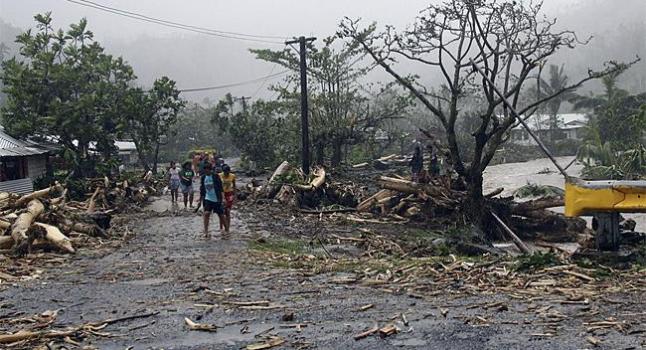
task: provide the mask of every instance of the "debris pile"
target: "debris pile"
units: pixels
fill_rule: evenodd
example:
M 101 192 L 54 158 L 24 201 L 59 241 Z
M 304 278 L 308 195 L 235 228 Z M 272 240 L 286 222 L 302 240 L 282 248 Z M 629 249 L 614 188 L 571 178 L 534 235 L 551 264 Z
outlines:
M 364 188 L 354 183 L 338 181 L 333 181 L 324 168 L 315 168 L 309 176 L 305 176 L 299 169 L 294 168 L 287 162 L 283 162 L 275 171 L 264 186 L 257 186 L 258 182 L 252 181 L 247 187 L 247 196 L 252 195 L 258 202 L 275 201 L 299 210 L 305 213 L 329 213 L 355 211 L 354 207 L 358 204 L 358 198 L 363 196 Z
M 400 177 L 392 177 L 380 176 L 376 182 L 383 188 L 357 205 L 358 213 L 368 213 L 397 220 L 435 220 L 440 223 L 460 221 L 462 204 L 467 198 L 467 192 L 458 184 L 447 177 L 439 177 L 426 183 L 416 183 Z M 584 220 L 577 218 L 569 218 L 546 209 L 564 205 L 562 197 L 545 197 L 523 202 L 516 202 L 509 198 L 492 198 L 503 192 L 500 189 L 485 195 L 487 207 L 481 209 L 491 211 L 493 220 L 499 225 L 495 228 L 501 233 L 500 237 L 516 236 L 515 231 L 521 238 L 538 239 L 551 242 L 567 242 L 576 241 L 580 235 L 586 233 L 586 224 Z M 507 227 L 504 222 L 510 223 Z M 499 216 L 505 219 L 499 220 Z
M 14 255 L 21 256 L 41 248 L 47 250 L 52 249 L 66 253 L 75 253 L 73 238 L 81 235 L 100 238 L 107 238 L 111 220 L 114 214 L 131 210 L 147 202 L 150 195 L 157 193 L 150 178 L 142 178 L 138 184 L 132 185 L 128 181 L 114 182 L 106 178 L 87 180 L 87 188 L 91 189 L 84 201 L 72 200 L 66 187 L 58 183 L 44 189 L 21 196 L 11 193 L 0 193 L 0 249 L 10 249 Z

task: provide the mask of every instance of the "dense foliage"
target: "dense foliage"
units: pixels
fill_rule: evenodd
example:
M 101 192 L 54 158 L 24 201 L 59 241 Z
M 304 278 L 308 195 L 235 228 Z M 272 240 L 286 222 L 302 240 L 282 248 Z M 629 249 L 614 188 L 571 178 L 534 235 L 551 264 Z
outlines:
M 107 54 L 99 43 L 93 40 L 93 34 L 87 27 L 87 22 L 84 18 L 77 24 L 72 24 L 67 31 L 52 29 L 52 16 L 48 13 L 35 16 L 36 31 L 29 30 L 17 36 L 20 56 L 3 61 L 0 77 L 4 85 L 3 89 L 7 99 L 1 110 L 2 122 L 7 132 L 18 137 L 26 137 L 57 142 L 62 147 L 64 156 L 74 167 L 77 176 L 93 175 L 97 164 L 108 164 L 117 151 L 113 141 L 119 136 L 131 137 L 141 145 L 142 164 L 147 168 L 151 157 L 156 164 L 156 149 L 165 132 L 174 122 L 176 114 L 183 104 L 179 97 L 173 81 L 165 77 L 156 81 L 152 90 L 146 91 L 132 87 L 136 78 L 132 68 L 121 58 Z

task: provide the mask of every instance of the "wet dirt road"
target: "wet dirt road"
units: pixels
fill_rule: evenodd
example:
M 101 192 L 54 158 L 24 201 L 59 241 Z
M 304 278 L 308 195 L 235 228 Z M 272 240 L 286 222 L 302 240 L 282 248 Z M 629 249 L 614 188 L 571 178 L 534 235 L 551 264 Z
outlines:
M 48 269 L 41 278 L 0 291 L 0 316 L 20 311 L 27 315 L 60 309 L 56 324 L 62 328 L 87 322 L 157 311 L 155 316 L 116 323 L 101 330 L 106 336 L 90 337 L 82 343 L 102 349 L 238 349 L 263 340 L 262 336 L 272 335 L 284 339 L 286 343 L 276 348 L 297 349 L 389 349 L 408 348 L 431 349 L 573 349 L 591 348 L 581 321 L 574 316 L 560 322 L 558 335 L 545 337 L 544 322 L 533 310 L 547 306 L 565 315 L 575 315 L 585 308 L 595 308 L 597 317 L 618 317 L 640 305 L 639 299 L 627 304 L 560 305 L 541 300 L 516 300 L 502 295 L 454 296 L 451 292 L 422 299 L 417 296 L 393 293 L 353 284 L 338 284 L 339 273 L 312 275 L 258 263 L 250 252 L 250 243 L 269 233 L 258 230 L 268 218 L 255 217 L 248 213 L 237 214 L 231 239 L 223 239 L 217 235 L 209 241 L 199 238 L 201 218 L 189 212 L 174 216 L 135 219 L 130 223 L 138 235 L 116 251 L 99 256 L 82 251 L 57 269 Z M 643 345 L 644 337 L 609 331 L 601 348 L 616 349 L 638 348 Z M 385 338 L 372 336 L 355 341 L 353 336 L 377 325 L 382 326 L 392 323 L 401 329 L 401 333 Z M 215 333 L 188 330 L 184 320 L 185 316 L 196 322 L 215 324 L 220 327 Z M 259 310 L 248 310 L 232 303 L 267 300 Z M 502 302 L 507 308 L 498 310 L 483 307 L 494 302 Z M 294 313 L 294 320 L 283 320 L 283 315 Z M 373 306 L 360 312 L 361 307 L 369 304 Z M 485 319 L 486 325 L 472 320 Z

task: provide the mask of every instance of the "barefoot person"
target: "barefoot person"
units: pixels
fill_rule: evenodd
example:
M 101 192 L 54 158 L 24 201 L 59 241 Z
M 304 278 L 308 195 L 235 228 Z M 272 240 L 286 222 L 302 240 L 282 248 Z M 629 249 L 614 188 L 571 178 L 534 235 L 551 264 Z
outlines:
M 193 178 L 195 174 L 192 169 L 192 165 L 190 161 L 186 161 L 182 166 L 182 169 L 179 174 L 180 176 L 180 189 L 183 195 L 184 208 L 187 209 L 187 204 L 190 204 L 190 208 L 193 208 L 193 201 L 194 197 L 193 188 Z
M 227 231 L 228 233 L 228 228 L 230 228 L 231 220 L 231 210 L 234 203 L 235 198 L 236 184 L 236 179 L 235 175 L 231 171 L 230 166 L 225 163 L 222 167 L 222 172 L 220 175 L 223 187 L 224 199 L 224 215 Z
M 171 161 L 170 166 L 168 173 L 169 180 L 169 184 L 171 196 L 171 200 L 173 204 L 176 204 L 178 200 L 178 193 L 180 182 L 179 170 L 176 165 L 174 161 Z
M 211 164 L 206 164 L 204 168 L 204 172 L 201 177 L 200 192 L 200 202 L 196 211 L 198 210 L 200 205 L 202 205 L 204 209 L 203 219 L 204 227 L 204 234 L 206 238 L 210 237 L 209 228 L 210 217 L 213 212 L 217 214 L 221 225 L 228 233 L 228 227 L 224 219 L 222 202 L 223 198 L 222 191 L 222 183 L 220 177 L 214 173 Z

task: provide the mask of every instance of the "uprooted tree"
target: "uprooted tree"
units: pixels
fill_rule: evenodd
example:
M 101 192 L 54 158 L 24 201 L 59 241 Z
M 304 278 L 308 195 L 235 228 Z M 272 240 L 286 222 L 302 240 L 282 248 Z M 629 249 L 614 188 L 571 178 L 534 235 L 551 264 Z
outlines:
M 491 161 L 500 145 L 508 139 L 510 129 L 518 122 L 489 84 L 474 68 L 471 61 L 483 69 L 489 80 L 493 81 L 518 113 L 526 119 L 540 106 L 579 87 L 586 82 L 606 75 L 623 67 L 619 64 L 609 64 L 600 72 L 589 70 L 588 75 L 549 94 L 528 100 L 524 93 L 532 75 L 542 63 L 546 62 L 560 49 L 571 49 L 588 43 L 579 41 L 572 31 L 558 31 L 554 28 L 555 20 L 545 19 L 541 13 L 542 3 L 495 1 L 475 1 L 447 0 L 440 4 L 433 4 L 423 10 L 411 27 L 400 33 L 390 26 L 378 33 L 376 23 L 362 28 L 358 20 L 345 19 L 341 24 L 339 35 L 358 43 L 372 59 L 412 94 L 441 124 L 444 135 L 440 135 L 434 144 L 447 154 L 454 170 L 466 184 L 468 194 L 462 203 L 461 207 L 471 223 L 490 233 L 490 218 L 483 193 L 483 172 Z M 471 151 L 459 147 L 456 125 L 462 115 L 461 103 L 475 97 L 479 100 L 478 121 L 472 125 L 471 135 L 474 140 Z M 398 58 L 438 71 L 442 78 L 441 88 L 435 90 L 423 85 L 418 77 L 403 73 L 403 68 L 398 65 Z

